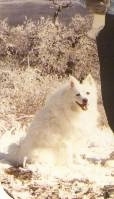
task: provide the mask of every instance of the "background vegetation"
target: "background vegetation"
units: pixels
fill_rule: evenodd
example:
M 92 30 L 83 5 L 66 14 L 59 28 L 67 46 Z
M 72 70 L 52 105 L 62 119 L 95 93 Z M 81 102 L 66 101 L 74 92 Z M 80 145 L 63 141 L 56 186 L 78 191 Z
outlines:
M 78 15 L 73 18 L 71 23 L 66 26 L 60 23 L 57 25 L 53 24 L 52 19 L 48 18 L 46 19 L 42 17 L 39 21 L 35 22 L 26 19 L 23 24 L 16 27 L 10 27 L 6 20 L 0 22 L 0 94 L 0 114 L 2 119 L 6 120 L 11 122 L 12 118 L 20 118 L 20 116 L 25 115 L 29 116 L 35 113 L 45 102 L 46 97 L 49 92 L 54 88 L 58 86 L 60 82 L 67 78 L 71 74 L 81 80 L 89 73 L 91 73 L 97 82 L 100 90 L 99 77 L 99 64 L 96 45 L 95 41 L 89 38 L 87 33 L 91 27 L 93 18 L 91 14 L 84 18 Z M 99 96 L 99 107 L 102 107 L 101 99 Z

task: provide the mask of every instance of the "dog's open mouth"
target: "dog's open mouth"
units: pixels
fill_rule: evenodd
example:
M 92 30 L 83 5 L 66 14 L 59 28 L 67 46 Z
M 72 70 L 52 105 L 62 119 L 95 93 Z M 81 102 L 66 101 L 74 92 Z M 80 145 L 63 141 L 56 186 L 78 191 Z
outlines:
M 81 110 L 85 110 L 85 112 L 88 108 L 87 103 L 79 104 L 81 103 L 75 102 L 83 109 Z

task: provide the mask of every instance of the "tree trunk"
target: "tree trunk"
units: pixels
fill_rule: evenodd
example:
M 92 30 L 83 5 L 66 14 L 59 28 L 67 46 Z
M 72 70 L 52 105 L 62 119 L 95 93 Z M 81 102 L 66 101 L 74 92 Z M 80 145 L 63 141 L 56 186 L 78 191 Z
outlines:
M 106 13 L 105 20 L 105 25 L 103 29 L 102 29 L 97 37 L 97 42 L 98 52 L 100 64 L 100 69 L 101 85 L 102 97 L 105 110 L 106 114 L 109 124 L 113 131 L 114 131 L 114 12 L 111 11 L 113 10 L 112 8 Z

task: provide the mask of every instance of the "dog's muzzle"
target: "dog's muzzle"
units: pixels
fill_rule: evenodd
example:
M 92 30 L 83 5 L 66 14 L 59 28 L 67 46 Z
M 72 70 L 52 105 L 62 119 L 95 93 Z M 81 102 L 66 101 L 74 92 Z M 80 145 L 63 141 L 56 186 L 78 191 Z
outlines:
M 88 108 L 88 101 L 85 97 L 82 101 L 82 104 L 80 104 L 80 103 L 76 101 L 76 103 L 83 109 L 81 110 L 85 110 L 85 112 Z

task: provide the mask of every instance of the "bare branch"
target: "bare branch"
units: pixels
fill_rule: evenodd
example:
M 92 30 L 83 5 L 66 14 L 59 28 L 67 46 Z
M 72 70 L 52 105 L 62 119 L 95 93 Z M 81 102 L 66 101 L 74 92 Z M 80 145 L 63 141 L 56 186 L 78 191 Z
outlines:
M 65 2 L 61 1 L 60 2 L 56 0 L 48 0 L 51 1 L 56 8 L 56 10 L 53 17 L 53 21 L 55 25 L 57 24 L 59 13 L 61 13 L 63 9 L 67 8 L 72 6 L 72 1 L 70 0 L 67 2 L 63 1 Z

